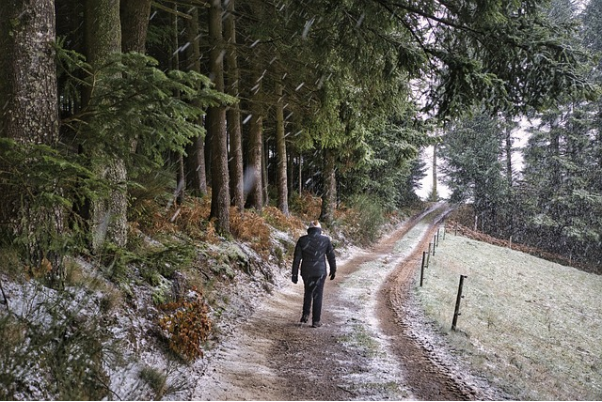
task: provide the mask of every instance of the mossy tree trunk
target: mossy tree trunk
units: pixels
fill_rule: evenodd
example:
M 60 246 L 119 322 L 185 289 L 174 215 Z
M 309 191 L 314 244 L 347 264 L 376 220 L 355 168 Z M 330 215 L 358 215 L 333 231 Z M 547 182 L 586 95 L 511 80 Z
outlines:
M 54 42 L 56 37 L 55 8 L 54 0 L 19 1 L 13 0 L 1 0 L 0 5 L 0 102 L 0 137 L 15 140 L 27 155 L 30 145 L 43 145 L 56 146 L 59 137 L 58 94 Z M 51 192 L 60 195 L 62 190 L 55 184 L 28 182 L 14 183 L 9 173 L 15 169 L 20 172 L 25 166 L 9 166 L 9 161 L 3 161 L 4 166 L 0 166 L 0 225 L 4 226 L 26 245 L 30 264 L 50 270 L 54 280 L 62 282 L 64 274 L 58 250 L 52 250 L 52 242 L 63 233 L 63 209 L 51 201 L 40 204 L 35 199 L 53 200 L 57 197 L 42 196 L 42 192 Z
M 199 136 L 192 141 L 186 148 L 185 164 L 186 170 L 186 186 L 190 193 L 194 196 L 202 197 L 208 194 L 207 183 L 205 157 L 205 136 Z M 188 48 L 188 58 L 187 69 L 201 73 L 200 31 L 199 22 L 199 12 L 196 7 L 191 13 L 192 19 L 186 20 L 187 38 L 190 45 Z M 198 122 L 199 125 L 203 125 L 202 118 Z
M 120 0 L 120 13 L 122 32 L 122 51 L 125 53 L 132 52 L 136 52 L 144 54 L 146 51 L 146 42 L 151 6 L 151 0 Z
M 277 160 L 277 179 L 278 201 L 278 207 L 284 215 L 289 215 L 288 200 L 287 160 L 287 152 L 285 136 L 284 113 L 283 87 L 282 83 L 276 83 L 276 94 L 277 98 L 276 105 L 276 134 Z
M 228 157 L 226 123 L 226 108 L 223 106 L 209 107 L 207 115 L 208 131 L 210 131 L 212 192 L 211 215 L 216 221 L 216 231 L 224 236 L 230 233 L 229 218 L 230 197 L 229 188 Z M 212 0 L 209 10 L 209 19 L 208 24 L 211 49 L 210 54 L 210 78 L 214 81 L 216 91 L 224 92 L 223 48 L 222 19 L 223 8 L 220 0 Z
M 252 115 L 249 122 L 249 132 L 247 152 L 247 169 L 248 173 L 245 174 L 245 187 L 248 188 L 247 205 L 261 213 L 264 204 L 263 187 L 263 174 L 262 170 L 263 160 L 263 111 L 259 100 L 260 96 L 262 76 L 257 65 L 254 65 L 253 78 L 252 84 L 253 86 L 252 98 L 249 105 Z
M 228 131 L 230 142 L 230 175 L 231 203 L 241 212 L 244 208 L 243 152 L 242 145 L 242 135 L 240 111 L 239 105 L 234 105 L 229 107 L 227 113 Z M 226 53 L 226 74 L 227 82 L 226 91 L 230 96 L 239 97 L 239 85 L 240 75 L 237 58 L 236 22 L 235 15 L 235 0 L 229 0 L 227 7 L 227 13 L 224 21 L 227 46 Z
M 320 220 L 330 225 L 334 220 L 334 212 L 336 208 L 336 201 L 337 197 L 336 186 L 336 176 L 335 165 L 336 159 L 334 151 L 330 149 L 325 149 L 323 152 L 324 157 L 323 168 L 323 191 L 321 211 Z
M 100 177 L 106 179 L 111 185 L 110 194 L 106 197 L 102 197 L 92 202 L 92 249 L 98 251 L 106 240 L 120 246 L 125 246 L 127 242 L 127 173 L 123 157 L 114 154 L 108 155 L 96 149 L 90 149 L 94 169 Z M 86 0 L 85 7 L 85 32 L 87 60 L 100 75 L 97 80 L 102 76 L 102 68 L 113 54 L 121 52 L 121 37 L 120 4 L 119 0 Z M 112 135 L 121 135 L 117 132 Z M 94 127 L 102 127 L 100 124 Z

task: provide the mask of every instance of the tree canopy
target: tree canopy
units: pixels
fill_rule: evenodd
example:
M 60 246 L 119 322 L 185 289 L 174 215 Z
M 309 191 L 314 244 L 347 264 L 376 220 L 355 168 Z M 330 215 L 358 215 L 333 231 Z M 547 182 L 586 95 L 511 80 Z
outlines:
M 229 236 L 229 204 L 259 210 L 273 202 L 273 189 L 278 188 L 277 205 L 288 214 L 288 199 L 308 191 L 322 198 L 321 218 L 331 224 L 336 206 L 364 193 L 385 209 L 397 208 L 414 197 L 407 183 L 416 183 L 415 161 L 422 147 L 435 142 L 430 128 L 470 111 L 484 109 L 509 115 L 544 109 L 564 99 L 592 96 L 596 85 L 588 78 L 587 49 L 573 39 L 579 27 L 572 19 L 553 18 L 546 0 L 513 1 L 418 1 L 369 0 L 336 2 L 321 0 L 288 1 L 254 0 L 248 2 L 185 0 L 165 1 L 135 0 L 106 2 L 54 0 L 45 12 L 56 13 L 56 30 L 52 34 L 59 57 L 58 69 L 53 67 L 59 100 L 42 105 L 34 98 L 15 104 L 10 80 L 1 86 L 0 94 L 12 108 L 3 109 L 0 136 L 15 139 L 22 134 L 11 133 L 11 115 L 27 104 L 41 112 L 61 115 L 60 138 L 56 149 L 67 164 L 76 162 L 97 177 L 109 191 L 77 190 L 86 197 L 68 201 L 74 214 L 90 224 L 89 239 L 105 239 L 123 247 L 126 220 L 142 189 L 153 187 L 152 179 L 172 175 L 175 180 L 162 191 L 175 197 L 169 204 L 176 207 L 189 194 L 202 197 L 209 187 L 212 194 L 211 215 L 217 232 Z M 11 0 L 2 4 L 0 20 L 3 77 L 21 63 L 26 54 L 15 53 L 14 35 L 34 8 Z M 43 66 L 27 64 L 28 78 L 34 85 Z M 5 164 L 15 163 L 5 154 Z M 15 215 L 8 208 L 2 216 Z

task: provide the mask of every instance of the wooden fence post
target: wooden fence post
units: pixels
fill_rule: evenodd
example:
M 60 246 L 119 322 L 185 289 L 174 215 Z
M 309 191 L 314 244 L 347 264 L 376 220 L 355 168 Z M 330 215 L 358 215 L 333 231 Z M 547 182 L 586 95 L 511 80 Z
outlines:
M 459 287 L 458 290 L 455 308 L 451 329 L 454 330 L 456 329 L 457 319 L 460 314 L 460 302 L 463 297 L 462 295 L 463 285 L 464 278 L 468 277 L 464 275 L 460 275 Z

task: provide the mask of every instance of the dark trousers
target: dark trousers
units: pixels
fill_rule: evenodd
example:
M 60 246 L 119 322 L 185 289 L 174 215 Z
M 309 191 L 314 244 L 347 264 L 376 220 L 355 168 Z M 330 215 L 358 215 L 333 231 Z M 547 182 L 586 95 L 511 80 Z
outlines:
M 322 303 L 325 280 L 326 276 L 321 276 L 317 277 L 313 277 L 303 278 L 304 284 L 304 290 L 303 313 L 304 316 L 309 316 L 311 309 L 312 315 L 312 323 L 319 322 L 321 318 Z M 312 301 L 313 303 L 313 309 L 312 306 Z

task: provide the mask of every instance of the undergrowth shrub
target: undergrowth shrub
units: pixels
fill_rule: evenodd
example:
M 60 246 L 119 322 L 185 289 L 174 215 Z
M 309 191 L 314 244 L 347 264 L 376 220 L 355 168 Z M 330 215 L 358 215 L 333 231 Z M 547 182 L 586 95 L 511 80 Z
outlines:
M 320 216 L 321 212 L 322 199 L 304 190 L 301 195 L 294 193 L 291 195 L 289 204 L 290 210 L 300 217 L 303 221 L 308 222 L 316 219 Z
M 149 250 L 143 258 L 145 265 L 165 277 L 165 278 L 172 279 L 176 271 L 184 269 L 190 266 L 196 255 L 196 250 L 194 246 L 190 244 L 177 244 L 166 244 L 163 248 Z
M 230 229 L 233 236 L 238 240 L 250 243 L 251 247 L 261 256 L 266 259 L 269 257 L 271 251 L 270 234 L 270 230 L 264 219 L 254 211 L 246 211 L 239 213 L 231 211 L 230 218 Z
M 385 222 L 384 212 L 382 206 L 374 199 L 367 195 L 358 195 L 350 199 L 349 204 L 349 208 L 341 210 L 341 218 L 344 222 L 343 228 L 346 233 L 353 241 L 363 245 L 367 245 L 377 240 L 380 229 Z
M 151 367 L 146 367 L 142 368 L 139 374 L 139 377 L 148 384 L 151 389 L 155 392 L 155 399 L 160 400 L 164 396 L 168 389 L 167 382 L 167 374 L 161 371 Z
M 0 318 L 0 338 L 3 340 L 0 343 L 0 376 L 0 400 L 14 400 L 19 387 L 18 379 L 22 376 L 26 368 L 25 361 L 22 361 L 23 353 L 19 353 L 26 338 L 26 326 L 15 318 L 7 315 L 2 315 Z
M 19 257 L 18 250 L 14 247 L 6 245 L 8 246 L 0 246 L 0 255 L 2 256 L 0 259 L 0 272 L 9 276 L 10 277 L 17 277 L 23 273 L 24 265 Z
M 201 295 L 193 288 L 189 293 L 191 299 L 164 304 L 158 307 L 165 313 L 159 319 L 159 326 L 166 334 L 169 341 L 169 348 L 180 357 L 187 361 L 192 361 L 199 357 L 203 356 L 201 345 L 207 340 L 211 330 L 212 325 L 208 315 L 208 307 Z
M 287 216 L 284 214 L 277 208 L 273 206 L 266 206 L 263 210 L 263 216 L 267 223 L 279 230 L 287 232 L 294 230 L 300 230 L 304 229 L 305 225 L 299 217 L 291 215 Z
M 178 216 L 173 220 L 179 230 L 185 233 L 192 238 L 211 242 L 215 242 L 217 238 L 213 225 L 209 221 L 211 209 L 211 197 L 207 196 L 202 198 L 194 197 L 190 197 L 181 205 L 174 209 L 174 214 L 179 210 Z
M 82 291 L 71 292 L 66 290 L 55 292 L 31 280 L 23 284 L 22 293 L 13 295 L 6 303 L 12 308 L 0 310 L 0 394 L 0 400 L 103 400 L 111 395 L 109 376 L 106 369 L 110 363 L 118 362 L 121 354 L 115 353 L 119 343 L 114 341 L 108 342 L 111 335 L 103 324 L 105 316 L 97 311 L 93 294 Z
M 126 277 L 128 270 L 128 265 L 132 262 L 138 260 L 139 258 L 136 254 L 122 247 L 110 242 L 105 242 L 101 251 L 98 256 L 97 256 L 102 267 L 102 270 L 107 278 L 115 282 L 123 281 Z

